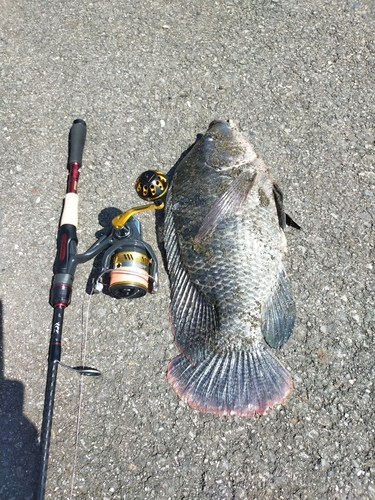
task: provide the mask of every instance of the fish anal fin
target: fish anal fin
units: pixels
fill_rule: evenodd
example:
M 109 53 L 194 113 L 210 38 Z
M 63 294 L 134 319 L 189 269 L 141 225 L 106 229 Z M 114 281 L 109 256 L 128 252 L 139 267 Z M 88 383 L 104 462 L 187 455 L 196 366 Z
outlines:
M 294 301 L 292 296 L 288 279 L 283 266 L 280 265 L 277 283 L 273 291 L 265 303 L 262 308 L 262 333 L 266 341 L 271 347 L 278 348 L 282 346 L 289 338 L 293 330 L 295 319 L 295 308 Z
M 289 373 L 264 344 L 260 344 L 247 351 L 231 351 L 219 354 L 213 354 L 196 365 L 192 365 L 185 356 L 179 355 L 169 363 L 167 374 L 168 381 L 181 399 L 186 402 L 193 408 L 205 413 L 211 413 L 223 416 L 251 416 L 255 414 L 264 415 L 274 404 L 282 404 L 292 391 L 292 381 Z
M 204 219 L 200 228 L 193 241 L 194 246 L 200 243 L 213 231 L 220 221 L 229 217 L 237 211 L 238 211 L 245 200 L 255 180 L 256 174 L 248 171 L 244 171 L 236 177 L 225 191 L 214 204 Z

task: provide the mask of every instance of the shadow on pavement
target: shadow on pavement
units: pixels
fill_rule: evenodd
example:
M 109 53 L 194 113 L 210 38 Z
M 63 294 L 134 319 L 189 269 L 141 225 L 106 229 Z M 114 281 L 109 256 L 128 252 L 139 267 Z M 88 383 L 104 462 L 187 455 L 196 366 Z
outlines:
M 39 467 L 39 460 L 38 432 L 36 428 L 23 414 L 24 384 L 16 380 L 8 380 L 4 378 L 3 357 L 3 306 L 0 300 L 0 499 L 5 500 L 33 500 L 35 493 L 37 476 Z

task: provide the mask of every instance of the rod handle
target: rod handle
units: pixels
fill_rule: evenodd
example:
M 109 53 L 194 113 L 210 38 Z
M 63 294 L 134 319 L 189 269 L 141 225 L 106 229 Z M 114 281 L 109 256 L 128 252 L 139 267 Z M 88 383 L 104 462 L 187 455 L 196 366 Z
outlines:
M 86 136 L 86 124 L 84 120 L 80 119 L 76 119 L 73 123 L 70 132 L 70 137 L 69 160 L 69 164 L 73 163 L 77 163 L 82 166 L 82 160 L 83 152 Z
M 65 224 L 71 224 L 77 228 L 78 224 L 78 203 L 79 199 L 76 193 L 71 192 L 66 194 L 65 198 L 63 211 L 61 216 L 60 225 L 61 226 Z

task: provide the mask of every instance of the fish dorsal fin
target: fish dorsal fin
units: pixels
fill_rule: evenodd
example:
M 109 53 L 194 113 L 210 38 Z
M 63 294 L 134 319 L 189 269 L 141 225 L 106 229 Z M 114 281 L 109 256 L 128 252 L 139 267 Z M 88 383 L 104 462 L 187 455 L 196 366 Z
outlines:
M 212 304 L 208 303 L 203 295 L 194 285 L 189 279 L 187 272 L 181 268 L 181 272 L 175 282 L 171 292 L 171 301 L 170 308 L 171 320 L 175 341 L 178 347 L 193 364 L 200 362 L 203 359 L 212 351 L 211 345 L 215 342 L 218 322 L 215 308 Z
M 180 250 L 173 222 L 172 212 L 167 210 L 165 222 L 165 244 L 168 260 L 168 271 L 170 279 L 171 293 L 170 313 L 173 332 L 177 346 L 187 357 L 194 364 L 205 358 L 212 350 L 211 346 L 216 335 L 218 322 L 216 309 L 214 305 L 208 302 L 203 294 L 191 279 L 181 260 Z
M 244 171 L 231 183 L 227 189 L 213 205 L 211 209 L 204 219 L 198 232 L 193 241 L 194 245 L 201 243 L 219 223 L 221 221 L 229 217 L 237 211 L 245 200 L 255 180 L 256 174 L 248 171 Z

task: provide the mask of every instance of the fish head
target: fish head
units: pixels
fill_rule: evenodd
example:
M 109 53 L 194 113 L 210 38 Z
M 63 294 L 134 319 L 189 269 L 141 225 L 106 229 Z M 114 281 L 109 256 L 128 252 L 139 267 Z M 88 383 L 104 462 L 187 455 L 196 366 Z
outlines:
M 204 146 L 206 160 L 206 164 L 210 167 L 218 171 L 226 171 L 234 169 L 253 162 L 257 156 L 252 146 L 248 143 L 232 120 L 226 121 L 212 121 L 202 139 Z

